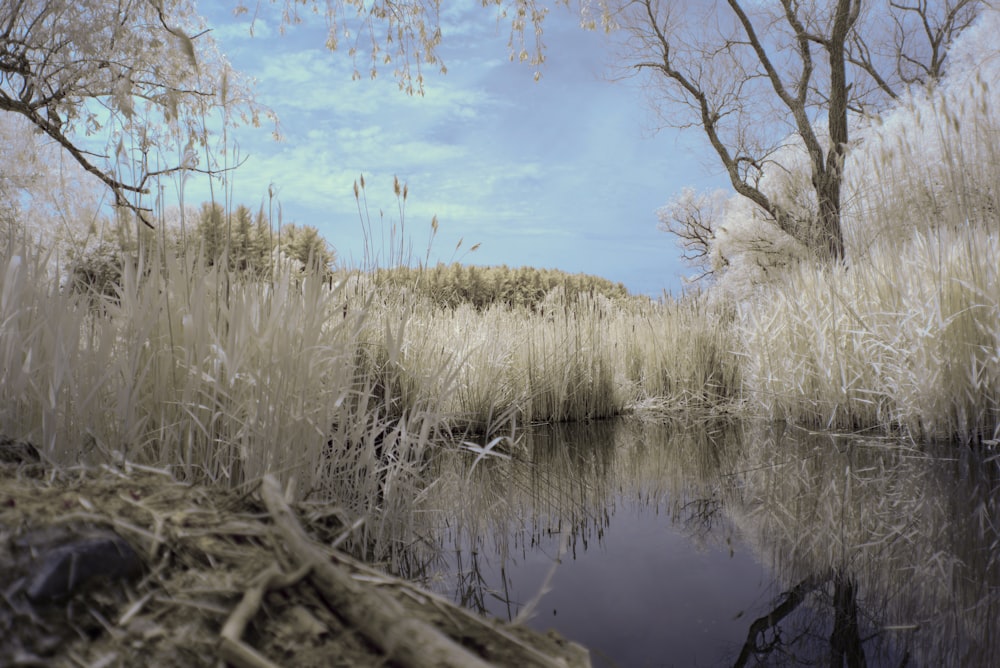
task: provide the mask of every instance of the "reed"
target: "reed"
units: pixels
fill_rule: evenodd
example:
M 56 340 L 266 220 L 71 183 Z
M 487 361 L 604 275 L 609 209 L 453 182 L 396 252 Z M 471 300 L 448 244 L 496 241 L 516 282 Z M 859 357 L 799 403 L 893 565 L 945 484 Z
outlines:
M 1000 156 L 992 139 L 1000 130 L 979 99 L 993 94 L 985 83 L 972 81 L 967 101 L 951 97 L 911 108 L 913 135 L 874 132 L 851 159 L 881 176 L 859 178 L 845 213 L 850 267 L 799 261 L 745 299 L 710 292 L 654 301 L 565 281 L 542 296 L 491 303 L 483 295 L 505 294 L 503 272 L 491 271 L 474 304 L 434 298 L 455 271 L 417 269 L 380 278 L 378 267 L 320 275 L 277 261 L 263 277 L 161 242 L 137 239 L 114 290 L 103 284 L 85 293 L 61 284 L 58 259 L 13 240 L 0 251 L 0 429 L 39 444 L 47 459 L 62 464 L 132 461 L 169 467 L 183 478 L 238 485 L 276 472 L 297 496 L 333 501 L 362 523 L 349 540 L 376 558 L 399 559 L 404 546 L 422 535 L 415 517 L 428 484 L 424 471 L 440 446 L 469 440 L 482 450 L 526 423 L 594 420 L 630 412 L 737 411 L 829 429 L 903 431 L 915 436 L 991 441 L 1000 438 L 1000 236 L 996 225 Z M 380 257 L 401 265 L 410 258 L 402 223 L 406 189 L 396 184 L 401 222 Z M 942 159 L 920 162 L 930 142 Z M 536 276 L 522 271 L 528 288 Z
M 652 403 L 675 410 L 731 404 L 739 399 L 739 361 L 733 352 L 737 344 L 731 327 L 719 325 L 719 311 L 694 298 L 683 303 L 611 299 L 598 295 L 569 299 L 557 288 L 535 309 L 494 304 L 484 309 L 467 304 L 452 308 L 413 294 L 405 304 L 389 297 L 374 300 L 379 304 L 370 316 L 372 344 L 376 348 L 379 336 L 400 337 L 401 357 L 380 368 L 393 368 L 394 387 L 389 401 L 403 406 L 437 397 L 440 409 L 458 430 L 491 433 L 509 423 L 554 422 L 600 419 L 620 415 Z M 406 327 L 390 325 L 405 312 Z
M 919 437 L 989 440 L 1000 437 L 1000 232 L 997 227 L 997 204 L 1000 193 L 1000 161 L 995 140 L 1000 124 L 988 111 L 998 96 L 976 76 L 912 101 L 869 130 L 852 160 L 859 173 L 845 217 L 850 267 L 825 267 L 803 262 L 741 306 L 740 326 L 746 390 L 765 415 L 822 428 L 900 431 Z
M 391 412 L 377 389 L 379 378 L 365 360 L 366 309 L 351 310 L 347 289 L 289 268 L 278 269 L 272 281 L 240 280 L 221 266 L 163 252 L 161 258 L 127 265 L 116 295 L 81 294 L 62 288 L 40 253 L 11 245 L 5 249 L 0 317 L 0 351 L 3 373 L 0 404 L 3 431 L 39 443 L 46 459 L 61 465 L 134 462 L 167 467 L 183 478 L 232 485 L 253 481 L 267 472 L 279 473 L 299 497 L 319 496 L 339 504 L 350 516 L 371 517 L 352 542 L 384 551 L 405 540 L 407 513 L 395 511 L 411 503 L 418 490 L 421 462 L 442 419 L 433 402 L 412 405 L 404 412 Z M 399 349 L 388 337 L 379 344 L 390 361 L 399 357 Z
M 1000 417 L 1000 279 L 1000 235 L 981 226 L 961 230 L 915 233 L 910 242 L 872 256 L 850 268 L 802 266 L 780 285 L 771 287 L 743 310 L 741 322 L 745 384 L 753 403 L 767 416 L 827 429 L 902 431 L 916 437 L 957 438 L 964 440 L 996 439 Z

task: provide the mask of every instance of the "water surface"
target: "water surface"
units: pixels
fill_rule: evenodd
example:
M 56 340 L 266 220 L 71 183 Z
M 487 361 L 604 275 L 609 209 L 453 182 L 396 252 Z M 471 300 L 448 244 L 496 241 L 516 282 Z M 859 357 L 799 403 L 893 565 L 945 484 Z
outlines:
M 815 434 L 761 424 L 701 423 L 685 426 L 618 421 L 537 429 L 523 436 L 511 459 L 476 460 L 470 455 L 443 464 L 445 474 L 427 498 L 428 508 L 436 509 L 435 556 L 422 569 L 430 586 L 470 608 L 541 630 L 551 629 L 590 648 L 594 666 L 855 665 L 882 666 L 989 666 L 1000 653 L 1000 536 L 997 514 L 1000 461 L 992 450 Z

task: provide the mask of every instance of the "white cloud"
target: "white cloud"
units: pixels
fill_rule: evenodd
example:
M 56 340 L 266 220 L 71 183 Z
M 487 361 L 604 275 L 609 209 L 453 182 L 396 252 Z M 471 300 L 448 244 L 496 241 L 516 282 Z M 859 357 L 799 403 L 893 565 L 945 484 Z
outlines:
M 437 245 L 446 260 L 460 237 L 466 248 L 480 240 L 486 244 L 477 256 L 516 266 L 531 263 L 585 270 L 591 260 L 595 271 L 618 265 L 615 281 L 653 266 L 669 281 L 670 240 L 656 232 L 655 208 L 675 189 L 697 178 L 688 158 L 667 141 L 640 136 L 641 102 L 632 90 L 598 82 L 601 58 L 599 38 L 581 33 L 570 13 L 555 10 L 546 20 L 549 57 L 540 84 L 532 83 L 533 67 L 507 63 L 507 30 L 476 0 L 446 2 L 441 17 L 445 40 L 441 51 L 450 72 L 444 77 L 428 69 L 424 97 L 409 97 L 399 91 L 390 69 L 374 80 L 351 81 L 355 65 L 344 50 L 332 53 L 325 49 L 326 22 L 309 16 L 280 36 L 274 8 L 266 3 L 254 39 L 248 39 L 248 18 L 219 17 L 216 37 L 237 68 L 257 79 L 258 100 L 278 112 L 285 141 L 272 143 L 264 132 L 243 128 L 229 135 L 251 159 L 232 176 L 234 201 L 256 206 L 272 183 L 277 185 L 285 219 L 317 226 L 343 255 L 360 255 L 360 230 L 352 185 L 363 172 L 373 218 L 382 209 L 390 222 L 399 216 L 392 188 L 394 174 L 409 184 L 406 225 L 419 239 L 435 213 L 442 224 Z M 191 183 L 187 202 L 207 200 L 207 185 Z M 608 258 L 616 252 L 632 255 L 641 251 L 655 258 L 643 262 L 636 257 Z
M 274 36 L 275 32 L 270 23 L 264 19 L 258 18 L 252 21 L 248 20 L 217 24 L 213 27 L 212 34 L 216 40 L 223 41 L 230 43 L 240 40 L 247 40 L 258 39 L 265 40 Z

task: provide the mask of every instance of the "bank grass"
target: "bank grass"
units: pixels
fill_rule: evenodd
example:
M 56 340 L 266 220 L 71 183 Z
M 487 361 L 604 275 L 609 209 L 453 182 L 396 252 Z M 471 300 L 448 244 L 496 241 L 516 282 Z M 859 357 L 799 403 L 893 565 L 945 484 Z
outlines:
M 843 214 L 848 261 L 841 265 L 805 261 L 740 305 L 740 321 L 745 389 L 764 415 L 821 428 L 902 432 L 918 438 L 954 438 L 965 441 L 996 440 L 1000 435 L 1000 157 L 996 143 L 1000 122 L 990 111 L 998 96 L 977 74 L 912 99 L 882 121 L 874 122 L 850 158 L 854 182 Z
M 766 415 L 824 429 L 875 430 L 930 438 L 995 439 L 1000 415 L 1000 244 L 997 231 L 970 225 L 968 229 L 915 232 L 908 242 L 873 252 L 868 260 L 847 268 L 804 266 L 745 308 L 742 329 L 746 358 L 745 379 L 754 401 Z
M 385 405 L 380 378 L 364 360 L 367 309 L 351 300 L 345 288 L 288 266 L 276 271 L 271 281 L 243 280 L 198 258 L 156 252 L 126 267 L 115 295 L 79 294 L 60 284 L 47 257 L 23 245 L 4 248 L 0 305 L 0 415 L 3 433 L 38 444 L 47 462 L 64 466 L 136 463 L 168 468 L 181 479 L 234 486 L 251 483 L 268 472 L 277 473 L 295 496 L 333 501 L 352 517 L 367 517 L 350 543 L 389 552 L 407 541 L 406 512 L 396 512 L 419 494 L 422 459 L 443 419 L 432 396 L 395 413 Z M 380 343 L 390 361 L 399 357 L 398 343 L 388 337 Z

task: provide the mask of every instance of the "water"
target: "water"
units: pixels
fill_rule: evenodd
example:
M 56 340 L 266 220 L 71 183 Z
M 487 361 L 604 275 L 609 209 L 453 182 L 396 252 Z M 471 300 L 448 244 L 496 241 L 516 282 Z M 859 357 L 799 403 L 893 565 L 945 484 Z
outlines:
M 470 608 L 543 631 L 551 629 L 590 648 L 594 666 L 850 665 L 887 666 L 991 666 L 1000 652 L 1000 461 L 995 452 L 816 434 L 764 425 L 703 423 L 683 427 L 622 421 L 547 428 L 525 435 L 510 459 L 476 460 L 468 455 L 443 463 L 441 480 L 426 500 L 438 549 L 422 563 L 427 584 Z

